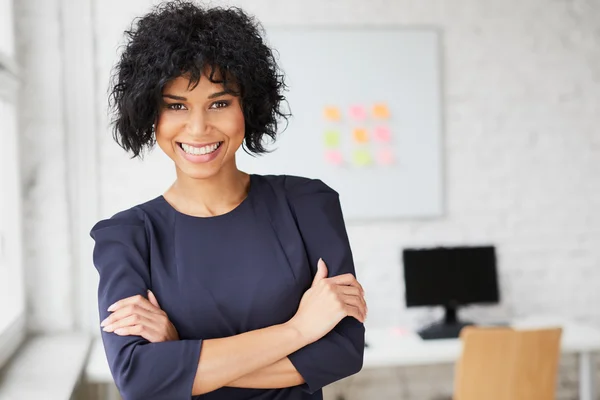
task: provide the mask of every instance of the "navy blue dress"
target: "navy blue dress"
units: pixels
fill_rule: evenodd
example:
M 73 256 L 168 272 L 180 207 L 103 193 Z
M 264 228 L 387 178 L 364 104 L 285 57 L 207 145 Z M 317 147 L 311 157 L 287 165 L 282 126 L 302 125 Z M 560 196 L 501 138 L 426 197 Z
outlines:
M 225 387 L 204 395 L 192 397 L 191 391 L 198 365 L 203 339 L 222 338 L 286 322 L 294 315 L 304 292 L 310 287 L 320 256 L 327 264 L 330 276 L 355 272 L 353 261 L 337 193 L 321 181 L 289 176 L 271 176 L 251 175 L 248 197 L 230 213 L 212 217 L 195 217 L 178 212 L 161 196 L 98 222 L 89 233 L 95 241 L 93 257 L 99 276 L 98 300 L 100 321 L 108 316 L 107 308 L 118 300 L 138 294 L 145 296 L 150 288 L 178 331 L 181 340 L 153 344 L 138 336 L 121 336 L 100 331 L 111 372 L 124 400 L 254 399 L 276 400 L 322 399 L 321 387 L 360 371 L 362 365 L 364 346 L 364 326 L 354 318 L 346 317 L 325 337 L 288 356 L 306 383 L 302 385 L 283 389 L 249 389 Z

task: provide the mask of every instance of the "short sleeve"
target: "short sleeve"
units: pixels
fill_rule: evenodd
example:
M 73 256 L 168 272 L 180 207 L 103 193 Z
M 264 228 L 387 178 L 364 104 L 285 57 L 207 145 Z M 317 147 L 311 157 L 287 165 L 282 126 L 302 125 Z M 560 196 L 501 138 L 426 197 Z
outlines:
M 355 275 L 355 269 L 338 194 L 321 181 L 287 176 L 285 185 L 289 204 L 302 237 L 308 257 L 312 275 L 315 276 L 318 259 L 322 258 L 328 266 L 329 277 L 350 273 Z M 364 349 L 364 325 L 353 317 L 346 317 L 329 333 L 321 339 L 291 354 L 288 358 L 305 380 L 305 389 L 312 393 L 331 383 L 356 373 L 362 368 Z
M 151 343 L 139 336 L 119 336 L 114 333 L 108 333 L 101 330 L 102 339 L 111 372 L 121 395 L 124 400 L 153 399 L 188 400 L 192 397 L 192 388 L 197 370 L 202 342 L 198 340 L 185 340 L 156 343 Z M 150 259 L 143 211 L 134 208 L 117 214 L 109 219 L 98 222 L 89 233 L 95 242 L 93 253 L 93 262 L 99 274 L 98 301 L 100 321 L 104 319 L 110 314 L 107 309 L 110 305 L 119 300 L 136 295 L 146 296 L 147 291 L 150 287 Z

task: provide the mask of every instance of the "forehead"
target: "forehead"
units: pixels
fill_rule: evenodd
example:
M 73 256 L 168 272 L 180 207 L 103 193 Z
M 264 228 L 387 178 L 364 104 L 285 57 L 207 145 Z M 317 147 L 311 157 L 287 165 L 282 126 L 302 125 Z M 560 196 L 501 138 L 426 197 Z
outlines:
M 204 72 L 201 76 L 199 81 L 196 86 L 191 84 L 189 76 L 185 75 L 180 76 L 173 79 L 166 84 L 163 89 L 163 92 L 171 91 L 176 92 L 202 92 L 218 90 L 222 90 L 224 86 L 220 83 L 214 83 L 208 79 L 208 74 Z M 221 78 L 216 73 L 212 79 L 218 80 Z

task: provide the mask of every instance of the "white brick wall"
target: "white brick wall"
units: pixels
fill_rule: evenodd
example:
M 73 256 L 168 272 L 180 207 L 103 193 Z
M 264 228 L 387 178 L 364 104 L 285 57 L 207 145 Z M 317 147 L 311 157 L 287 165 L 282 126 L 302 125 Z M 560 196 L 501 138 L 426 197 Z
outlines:
M 266 24 L 435 26 L 442 30 L 444 51 L 444 146 L 447 214 L 443 219 L 420 221 L 395 221 L 348 226 L 359 276 L 365 286 L 370 306 L 369 326 L 404 325 L 414 327 L 439 315 L 439 310 L 405 310 L 399 252 L 403 246 L 492 242 L 498 246 L 503 304 L 499 307 L 466 309 L 465 317 L 499 319 L 550 312 L 600 326 L 600 180 L 597 173 L 600 165 L 600 2 L 596 0 L 459 0 L 451 2 L 440 0 L 338 0 L 334 1 L 312 0 L 241 0 L 237 2 Z M 65 196 L 64 137 L 61 133 L 61 116 L 60 89 L 60 63 L 56 22 L 51 13 L 42 17 L 41 4 L 52 12 L 52 2 L 37 0 L 17 0 L 20 57 L 27 71 L 24 129 L 25 188 L 27 213 L 29 285 L 32 328 L 61 330 L 70 326 L 55 316 L 70 312 L 65 298 L 56 294 L 70 285 Z M 143 165 L 124 156 L 103 130 L 99 134 L 101 213 L 105 215 L 163 191 L 173 175 L 168 162 L 157 152 Z M 354 398 L 427 399 L 450 390 L 451 367 L 442 366 L 397 371 L 393 370 L 357 377 L 353 388 Z M 104 118 L 106 80 L 123 30 L 132 17 L 145 11 L 148 0 L 94 2 L 96 44 L 98 118 Z M 562 361 L 560 399 L 576 399 L 576 359 L 570 356 Z M 123 177 L 124 168 L 132 172 Z

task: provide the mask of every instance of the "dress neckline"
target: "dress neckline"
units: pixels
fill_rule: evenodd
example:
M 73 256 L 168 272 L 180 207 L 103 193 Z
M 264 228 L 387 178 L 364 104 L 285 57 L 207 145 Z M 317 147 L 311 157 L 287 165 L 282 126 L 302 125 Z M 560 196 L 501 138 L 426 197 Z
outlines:
M 250 182 L 248 192 L 246 196 L 236 207 L 229 211 L 225 213 L 217 215 L 204 217 L 187 214 L 182 212 L 177 209 L 172 205 L 166 199 L 162 194 L 157 197 L 161 201 L 171 210 L 177 215 L 187 219 L 208 221 L 213 220 L 224 218 L 232 215 L 238 212 L 249 202 L 251 196 L 254 191 L 255 184 L 255 178 L 254 174 L 249 174 Z

